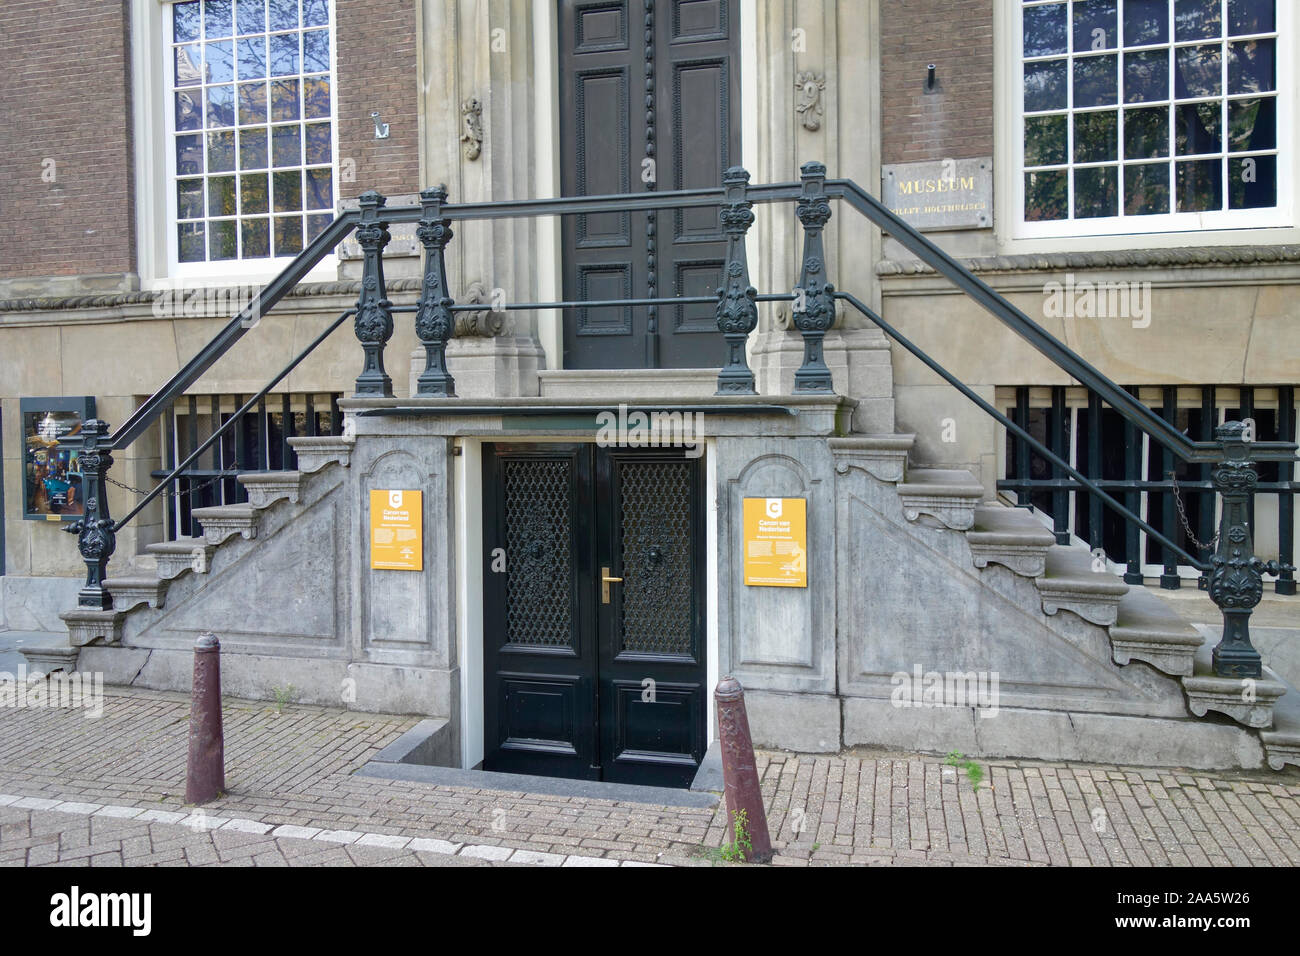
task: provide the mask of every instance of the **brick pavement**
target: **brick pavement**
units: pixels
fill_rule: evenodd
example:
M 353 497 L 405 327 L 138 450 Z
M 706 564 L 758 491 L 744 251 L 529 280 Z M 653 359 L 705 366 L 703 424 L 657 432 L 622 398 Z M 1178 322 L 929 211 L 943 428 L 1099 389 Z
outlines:
M 706 866 L 725 838 L 725 811 L 427 785 L 350 775 L 417 719 L 291 705 L 281 714 L 264 702 L 225 700 L 228 795 L 196 812 L 183 805 L 188 699 L 180 694 L 107 687 L 103 717 L 89 720 L 76 710 L 0 708 L 0 865 L 603 865 L 659 863 Z M 1211 772 L 1016 761 L 979 761 L 986 774 L 977 791 L 940 757 L 869 752 L 826 757 L 762 752 L 758 759 L 778 865 L 1300 865 L 1300 772 Z

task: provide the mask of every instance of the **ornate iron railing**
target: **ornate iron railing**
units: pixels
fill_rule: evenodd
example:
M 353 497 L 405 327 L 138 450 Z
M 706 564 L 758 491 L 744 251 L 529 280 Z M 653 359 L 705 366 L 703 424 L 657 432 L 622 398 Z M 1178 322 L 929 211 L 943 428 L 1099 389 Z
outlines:
M 446 253 L 457 221 L 709 207 L 718 207 L 728 251 L 716 297 L 665 297 L 615 300 L 507 303 L 506 310 L 544 310 L 603 305 L 644 306 L 716 303 L 717 324 L 726 345 L 716 393 L 722 396 L 755 394 L 755 379 L 746 362 L 745 342 L 757 325 L 757 301 L 792 301 L 795 324 L 804 339 L 804 358 L 794 380 L 797 393 L 832 393 L 831 375 L 822 357 L 822 340 L 834 321 L 835 300 L 844 300 L 1097 500 L 1208 576 L 1209 594 L 1224 614 L 1224 637 L 1214 652 L 1215 671 L 1224 676 L 1259 677 L 1263 662 L 1249 641 L 1248 618 L 1262 596 L 1262 574 L 1288 571 L 1277 561 L 1265 562 L 1254 556 L 1248 509 L 1258 481 L 1256 461 L 1294 462 L 1296 443 L 1250 441 L 1240 421 L 1218 425 L 1211 440 L 1193 441 L 1079 356 L 851 180 L 827 180 L 822 163 L 806 163 L 798 183 L 750 185 L 748 172 L 735 166 L 725 171 L 721 188 L 448 205 L 445 187 L 424 189 L 419 205 L 387 208 L 385 198 L 372 190 L 361 195 L 358 209 L 342 213 L 203 348 L 115 432 L 98 419 L 85 423 L 79 448 L 87 492 L 85 516 L 65 530 L 75 533 L 88 573 L 78 601 L 83 607 L 109 609 L 113 603 L 103 579 L 118 531 L 307 356 L 350 315 L 364 357 L 355 395 L 392 397 L 392 383 L 384 367 L 384 348 L 394 332 L 394 313 L 413 312 L 416 333 L 426 352 L 426 367 L 416 383 L 419 396 L 455 397 L 455 379 L 445 360 L 456 311 L 481 310 L 481 304 L 456 305 L 447 284 Z M 1223 500 L 1218 549 L 1207 562 L 1187 552 L 971 389 L 851 293 L 836 291 L 828 277 L 821 236 L 831 213 L 831 200 L 840 200 L 881 228 L 1124 418 L 1184 461 L 1209 464 L 1212 483 Z M 363 254 L 361 291 L 355 308 L 342 314 L 260 392 L 118 522 L 110 517 L 105 484 L 113 453 L 136 440 L 267 312 L 347 235 L 354 232 Z M 756 204 L 792 202 L 805 236 L 799 286 L 791 292 L 759 294 L 750 282 L 744 244 Z M 423 286 L 416 306 L 392 306 L 384 281 L 383 252 L 390 239 L 389 225 L 414 222 L 425 252 Z

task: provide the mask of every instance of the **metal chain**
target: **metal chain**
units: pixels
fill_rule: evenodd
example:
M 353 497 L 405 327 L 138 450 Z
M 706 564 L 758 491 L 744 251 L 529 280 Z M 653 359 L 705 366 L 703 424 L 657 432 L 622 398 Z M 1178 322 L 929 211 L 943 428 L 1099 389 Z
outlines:
M 238 471 L 224 471 L 198 484 L 191 484 L 184 490 L 165 491 L 160 494 L 159 498 L 177 498 L 205 490 L 218 482 L 237 475 Z M 103 479 L 108 483 L 138 495 L 148 495 L 152 489 L 143 489 L 131 486 L 104 474 Z
M 1199 549 L 1204 552 L 1217 551 L 1220 535 L 1218 529 L 1211 541 L 1207 544 L 1201 542 L 1195 535 L 1186 515 L 1183 503 L 1181 499 L 1179 486 L 1174 471 L 1168 471 L 1168 475 L 1172 484 L 1172 492 L 1181 524 L 1188 539 Z

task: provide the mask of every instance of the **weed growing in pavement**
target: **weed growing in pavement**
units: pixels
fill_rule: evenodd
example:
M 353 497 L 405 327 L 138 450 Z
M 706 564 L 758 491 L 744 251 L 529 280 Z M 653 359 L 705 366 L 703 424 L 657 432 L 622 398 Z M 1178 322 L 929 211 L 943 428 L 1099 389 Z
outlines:
M 973 760 L 966 760 L 964 755 L 955 750 L 948 754 L 946 763 L 950 766 L 965 769 L 973 790 L 978 791 L 984 772 L 981 766 Z

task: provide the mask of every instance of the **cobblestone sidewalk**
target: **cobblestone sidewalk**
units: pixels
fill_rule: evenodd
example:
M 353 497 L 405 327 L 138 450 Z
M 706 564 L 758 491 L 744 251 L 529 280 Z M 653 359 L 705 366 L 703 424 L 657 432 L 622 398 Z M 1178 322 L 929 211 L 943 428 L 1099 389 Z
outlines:
M 602 800 L 447 787 L 352 776 L 353 772 L 417 720 L 290 705 L 282 713 L 264 702 L 225 700 L 227 796 L 196 811 L 183 805 L 188 699 L 180 694 L 107 687 L 103 716 L 91 720 L 76 710 L 0 708 L 0 865 L 600 865 L 641 864 L 708 865 L 725 839 L 725 810 L 659 807 Z M 1183 771 L 1016 761 L 980 761 L 984 776 L 977 789 L 942 757 L 872 753 L 829 756 L 758 754 L 777 865 L 872 864 L 941 865 L 1300 865 L 1300 773 Z

